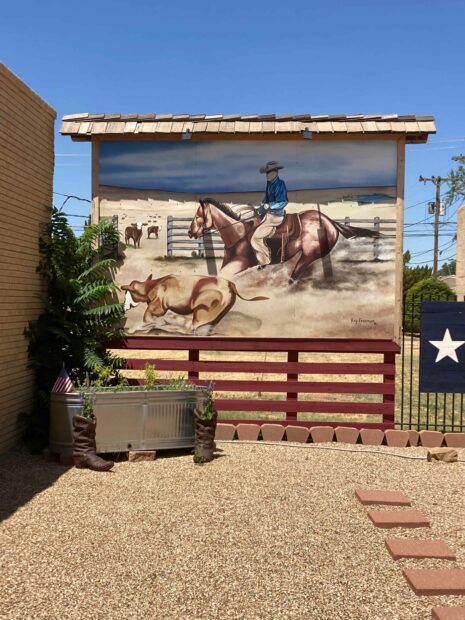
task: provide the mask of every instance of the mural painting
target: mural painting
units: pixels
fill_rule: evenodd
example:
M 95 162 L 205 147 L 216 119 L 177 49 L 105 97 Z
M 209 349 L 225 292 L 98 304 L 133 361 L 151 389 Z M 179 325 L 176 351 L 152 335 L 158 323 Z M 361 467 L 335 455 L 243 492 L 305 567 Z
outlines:
M 397 143 L 393 141 L 188 141 L 107 141 L 100 144 L 100 217 L 113 217 L 121 233 L 120 264 L 116 277 L 126 309 L 126 333 L 133 334 L 227 337 L 302 338 L 393 338 L 394 326 Z

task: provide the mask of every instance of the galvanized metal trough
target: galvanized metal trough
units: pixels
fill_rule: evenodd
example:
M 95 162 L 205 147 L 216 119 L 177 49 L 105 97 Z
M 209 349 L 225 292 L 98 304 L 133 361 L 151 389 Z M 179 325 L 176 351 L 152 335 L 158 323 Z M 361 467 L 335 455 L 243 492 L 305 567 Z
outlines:
M 96 443 L 98 453 L 119 452 L 134 450 L 150 450 L 194 447 L 194 407 L 202 407 L 206 396 L 206 389 L 170 391 L 166 390 L 110 391 L 103 388 L 101 392 L 93 392 L 94 402 L 94 414 L 97 419 Z M 51 398 L 50 438 L 50 450 L 59 454 L 72 454 L 72 417 L 81 413 L 82 400 L 79 391 L 69 393 L 52 393 Z

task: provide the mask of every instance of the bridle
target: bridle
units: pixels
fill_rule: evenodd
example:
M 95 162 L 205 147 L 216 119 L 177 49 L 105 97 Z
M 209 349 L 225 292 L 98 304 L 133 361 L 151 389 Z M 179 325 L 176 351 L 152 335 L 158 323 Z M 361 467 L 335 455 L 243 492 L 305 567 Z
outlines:
M 210 232 L 219 232 L 228 228 L 241 224 L 245 224 L 246 223 L 240 220 L 226 225 L 219 228 L 209 227 L 208 230 Z M 198 236 L 203 236 L 204 234 L 207 230 L 205 227 L 206 218 L 205 211 L 206 208 L 204 203 L 200 203 L 200 207 L 202 208 L 203 214 L 203 219 L 204 227 L 202 233 Z M 196 213 L 195 219 L 197 220 L 197 215 Z M 208 206 L 210 206 L 208 202 Z

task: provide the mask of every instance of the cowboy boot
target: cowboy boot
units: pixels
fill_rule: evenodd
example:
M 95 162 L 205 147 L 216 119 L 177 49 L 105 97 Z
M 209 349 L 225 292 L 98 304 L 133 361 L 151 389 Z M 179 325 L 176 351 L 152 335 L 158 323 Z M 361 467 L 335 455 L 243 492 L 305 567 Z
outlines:
M 194 410 L 195 432 L 195 441 L 194 462 L 199 463 L 211 462 L 213 460 L 216 447 L 215 441 L 214 441 L 217 422 L 217 413 L 216 411 L 211 419 L 204 419 L 200 410 L 196 408 Z
M 74 463 L 77 468 L 88 468 L 95 471 L 109 471 L 114 465 L 114 461 L 107 461 L 103 459 L 96 454 L 96 444 L 95 440 L 96 430 L 96 420 L 95 416 L 88 418 L 79 415 L 73 416 L 73 453 Z

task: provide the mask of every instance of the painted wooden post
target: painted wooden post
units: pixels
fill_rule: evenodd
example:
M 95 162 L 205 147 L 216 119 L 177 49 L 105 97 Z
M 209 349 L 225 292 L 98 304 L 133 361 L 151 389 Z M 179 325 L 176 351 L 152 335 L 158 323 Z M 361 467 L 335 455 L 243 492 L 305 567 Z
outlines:
M 173 256 L 173 219 L 174 219 L 172 215 L 168 215 L 167 218 L 167 255 L 169 256 Z
M 379 260 L 380 252 L 380 245 L 379 238 L 375 237 L 374 238 L 374 242 L 373 246 L 374 258 L 375 261 Z M 374 231 L 379 233 L 380 231 L 380 218 L 381 217 L 378 216 L 374 217 Z
M 383 374 L 383 383 L 385 384 L 392 385 L 394 388 L 392 394 L 383 394 L 383 403 L 391 405 L 392 410 L 388 413 L 383 413 L 383 424 L 390 424 L 394 425 L 395 411 L 395 369 L 394 374 Z M 395 353 L 388 352 L 390 353 L 384 353 L 384 364 L 394 364 L 394 369 L 395 367 Z
M 191 382 L 197 382 L 199 379 L 199 371 L 189 366 L 188 373 L 188 380 Z M 188 356 L 189 362 L 195 363 L 199 361 L 199 349 L 189 349 Z
M 296 364 L 299 360 L 299 352 L 292 350 L 287 352 L 287 359 L 288 363 L 295 362 Z M 298 392 L 287 392 L 286 397 L 286 402 L 298 401 Z M 297 420 L 297 411 L 286 411 L 286 421 Z M 298 381 L 298 373 L 288 372 L 287 375 L 287 381 Z

